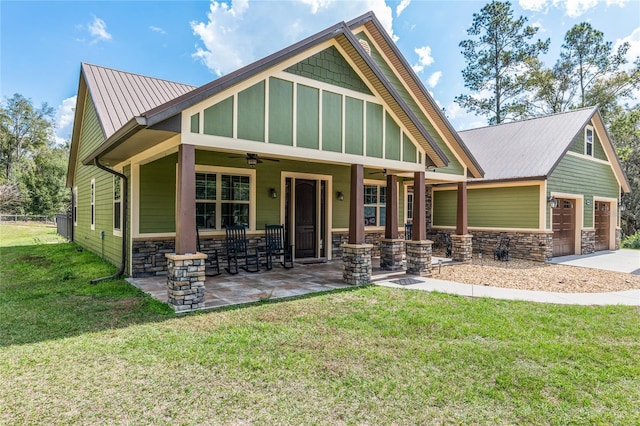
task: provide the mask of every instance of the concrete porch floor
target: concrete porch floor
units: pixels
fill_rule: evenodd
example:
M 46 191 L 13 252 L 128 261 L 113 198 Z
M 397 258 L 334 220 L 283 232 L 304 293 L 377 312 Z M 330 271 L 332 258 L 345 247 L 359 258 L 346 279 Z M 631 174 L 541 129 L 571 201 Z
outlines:
M 271 271 L 262 268 L 259 272 L 252 273 L 241 270 L 237 275 L 228 274 L 221 266 L 221 275 L 206 277 L 205 286 L 205 309 L 209 309 L 249 303 L 269 299 L 282 299 L 314 293 L 353 287 L 343 282 L 342 277 L 343 264 L 342 260 L 335 260 L 323 263 L 305 264 L 296 263 L 293 269 L 287 270 L 276 264 Z M 128 282 L 162 302 L 167 303 L 166 275 L 138 278 L 127 278 Z M 408 277 L 403 269 L 393 272 L 381 270 L 379 266 L 379 258 L 373 258 L 372 281 L 383 280 L 393 277 L 404 278 Z M 438 262 L 434 257 L 433 262 Z

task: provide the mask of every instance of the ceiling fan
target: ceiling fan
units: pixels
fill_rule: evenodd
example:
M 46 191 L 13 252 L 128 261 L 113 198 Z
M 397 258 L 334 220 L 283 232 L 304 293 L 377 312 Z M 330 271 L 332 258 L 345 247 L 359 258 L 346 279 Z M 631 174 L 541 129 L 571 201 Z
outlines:
M 379 171 L 370 172 L 369 175 L 371 175 L 382 174 L 385 178 L 387 175 L 387 170 L 386 168 Z
M 229 158 L 241 158 L 245 159 L 250 168 L 255 168 L 257 164 L 259 164 L 263 162 L 263 160 L 271 161 L 275 162 L 279 162 L 279 160 L 277 159 L 262 157 L 255 153 L 246 153 L 245 155 L 229 156 Z

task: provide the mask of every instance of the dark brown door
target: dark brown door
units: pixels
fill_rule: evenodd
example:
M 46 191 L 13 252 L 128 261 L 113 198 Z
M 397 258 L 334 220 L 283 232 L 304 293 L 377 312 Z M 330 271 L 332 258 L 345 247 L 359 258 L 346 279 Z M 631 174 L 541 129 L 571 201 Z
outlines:
M 610 204 L 607 202 L 594 202 L 595 216 L 595 251 L 605 250 L 609 250 L 610 228 Z
M 552 209 L 553 239 L 553 257 L 559 256 L 570 255 L 575 254 L 575 200 L 567 199 L 557 199 L 558 204 L 557 208 Z
M 295 257 L 299 259 L 316 257 L 316 209 L 317 182 L 314 180 L 300 180 L 296 179 L 295 186 Z

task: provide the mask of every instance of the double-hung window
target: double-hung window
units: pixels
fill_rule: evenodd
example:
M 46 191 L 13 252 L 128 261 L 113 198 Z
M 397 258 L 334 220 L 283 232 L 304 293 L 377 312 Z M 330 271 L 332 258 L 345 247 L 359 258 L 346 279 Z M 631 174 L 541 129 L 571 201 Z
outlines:
M 384 226 L 386 218 L 386 186 L 382 185 L 368 184 L 364 184 L 364 202 L 365 226 Z
M 412 223 L 413 209 L 413 198 L 414 200 L 413 186 L 406 185 L 405 188 L 406 201 L 405 204 L 405 213 L 406 223 Z
M 589 156 L 593 156 L 594 154 L 594 132 L 593 127 L 589 126 L 585 126 L 585 155 Z
M 197 226 L 201 228 L 221 230 L 230 225 L 242 225 L 250 227 L 250 219 L 252 174 L 217 172 L 196 172 L 196 216 Z
M 118 176 L 114 176 L 113 179 L 113 226 L 114 234 L 120 235 L 121 229 L 122 210 L 121 193 L 121 178 Z

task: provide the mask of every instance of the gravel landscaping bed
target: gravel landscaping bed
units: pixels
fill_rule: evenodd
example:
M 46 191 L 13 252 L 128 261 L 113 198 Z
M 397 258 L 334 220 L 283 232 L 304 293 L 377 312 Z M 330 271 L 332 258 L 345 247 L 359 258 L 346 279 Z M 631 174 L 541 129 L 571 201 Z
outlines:
M 474 258 L 472 264 L 459 264 L 434 266 L 432 278 L 440 279 L 470 284 L 529 290 L 574 293 L 595 293 L 620 291 L 640 288 L 640 276 L 625 273 L 562 265 L 550 264 L 515 259 L 505 262 Z

